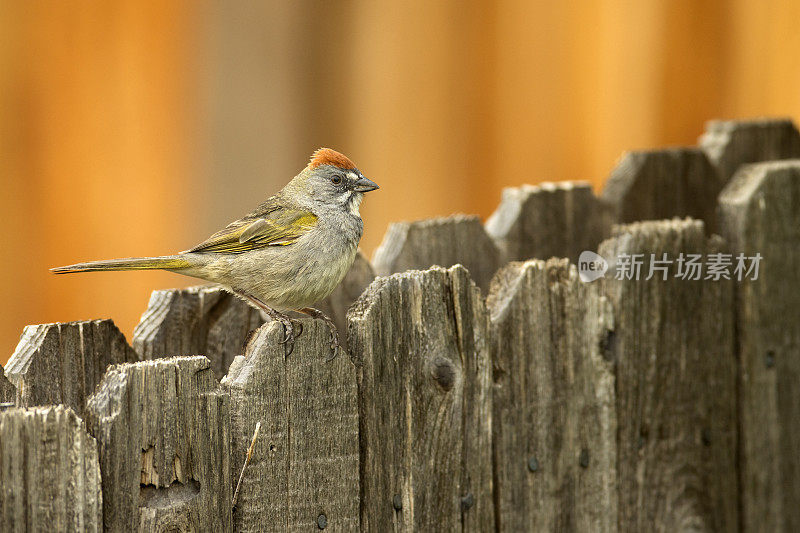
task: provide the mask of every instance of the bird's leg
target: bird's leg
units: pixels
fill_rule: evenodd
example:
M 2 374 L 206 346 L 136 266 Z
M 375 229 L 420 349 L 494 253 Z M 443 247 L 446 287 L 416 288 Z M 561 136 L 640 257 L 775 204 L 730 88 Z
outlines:
M 284 339 L 278 342 L 285 345 L 285 356 L 288 357 L 293 351 L 295 339 L 302 334 L 303 328 L 302 324 L 298 321 L 295 325 L 291 319 L 286 315 L 269 306 L 258 298 L 248 294 L 242 291 L 234 290 L 234 293 L 258 308 L 264 310 L 271 319 L 282 324 L 284 331 Z
M 333 320 L 320 310 L 310 307 L 297 310 L 300 312 L 308 315 L 313 318 L 317 318 L 322 320 L 329 326 L 331 334 L 330 340 L 333 353 L 326 361 L 330 361 L 335 358 L 340 348 L 338 330 Z

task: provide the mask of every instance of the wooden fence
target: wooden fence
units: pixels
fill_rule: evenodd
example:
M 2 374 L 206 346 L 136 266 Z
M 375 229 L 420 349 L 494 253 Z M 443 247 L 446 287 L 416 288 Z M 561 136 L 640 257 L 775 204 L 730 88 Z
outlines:
M 258 530 L 411 531 L 800 531 L 800 134 L 789 121 L 712 122 L 697 146 L 632 153 L 622 158 L 599 198 L 583 183 L 558 183 L 507 189 L 495 214 L 484 225 L 475 217 L 464 216 L 392 225 L 372 264 L 360 256 L 341 286 L 323 305 L 347 335 L 348 353 L 330 361 L 327 326 L 307 318 L 293 354 L 284 358 L 280 327 L 220 289 L 207 287 L 155 292 L 130 345 L 110 320 L 27 326 L 0 383 L 0 531 L 254 531 Z M 728 280 L 707 270 L 696 280 L 676 270 L 690 254 L 732 261 Z M 604 278 L 582 282 L 575 263 L 583 250 L 595 250 L 611 264 Z M 762 258 L 757 275 L 734 270 L 738 255 Z M 641 258 L 641 280 L 626 279 L 623 258 Z

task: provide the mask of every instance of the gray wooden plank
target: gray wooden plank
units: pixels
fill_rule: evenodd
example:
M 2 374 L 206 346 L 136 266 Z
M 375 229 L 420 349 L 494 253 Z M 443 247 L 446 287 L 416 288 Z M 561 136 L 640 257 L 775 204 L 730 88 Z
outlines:
M 800 174 L 800 159 L 743 166 L 720 195 L 721 232 L 730 243 L 734 258 L 743 253 L 745 257 L 761 256 L 757 280 L 750 274 L 737 284 L 737 326 L 739 357 L 741 449 L 740 453 L 742 522 L 744 531 L 800 531 L 800 349 Z
M 705 262 L 707 254 L 720 252 L 719 238 L 705 239 L 702 221 L 677 220 L 644 222 L 618 228 L 616 237 L 602 243 L 599 253 L 611 263 L 602 284 L 614 307 L 615 331 L 608 355 L 615 363 L 618 436 L 619 530 L 650 531 L 734 531 L 738 530 L 736 448 L 736 361 L 733 331 L 733 288 L 730 280 L 692 280 L 676 277 L 679 254 L 699 253 Z M 616 279 L 625 255 L 643 254 L 641 280 Z M 652 279 L 647 280 L 651 258 L 671 260 L 665 281 L 657 269 Z
M 505 262 L 536 258 L 545 260 L 551 257 L 565 257 L 576 263 L 581 252 L 585 250 L 596 250 L 598 245 L 611 232 L 612 214 L 608 205 L 594 195 L 588 183 L 564 181 L 553 183 L 543 183 L 537 186 L 525 185 L 515 188 L 504 188 L 500 205 L 486 222 L 486 230 L 500 249 Z
M 602 295 L 599 284 L 586 284 L 579 280 L 576 268 L 565 259 L 551 259 L 545 262 L 537 260 L 510 264 L 499 272 L 493 281 L 487 304 L 491 314 L 493 349 L 493 439 L 498 531 L 617 531 L 616 424 L 613 362 L 604 358 L 615 329 L 610 302 Z
M 204 355 L 211 361 L 215 376 L 219 379 L 225 374 L 233 358 L 242 353 L 244 343 L 249 333 L 264 322 L 260 312 L 245 302 L 216 286 L 197 286 L 184 289 L 159 290 L 152 293 L 148 307 L 134 331 L 132 344 L 134 349 L 146 360 L 175 356 Z
M 249 342 L 245 355 L 236 358 L 223 382 L 231 397 L 233 473 L 238 478 L 257 423 L 262 423 L 251 460 L 245 472 L 234 513 L 235 531 L 309 531 L 324 523 L 327 531 L 357 531 L 359 520 L 359 470 L 358 411 L 355 368 L 345 352 L 331 361 L 325 361 L 330 355 L 329 330 L 320 320 L 302 319 L 303 333 L 297 340 L 292 354 L 286 358 L 280 341 L 283 335 L 282 327 L 275 323 L 264 324 Z
M 365 531 L 487 531 L 495 528 L 491 462 L 491 367 L 487 311 L 479 290 L 463 267 L 457 265 L 447 270 L 437 267 L 423 272 L 413 271 L 376 279 L 350 310 L 348 333 L 351 353 L 358 369 L 361 463 L 361 529 Z
M 391 224 L 381 244 L 374 253 L 372 262 L 377 274 L 383 276 L 414 269 L 426 269 L 434 265 L 447 268 L 459 263 L 468 269 L 472 278 L 484 291 L 488 290 L 489 283 L 496 270 L 503 264 L 499 251 L 484 229 L 478 217 L 473 215 L 455 215 L 449 217 Z
M 26 326 L 19 342 L 5 369 L 6 376 L 17 389 L 17 405 L 23 407 L 42 405 L 62 404 L 70 406 L 79 416 L 83 416 L 86 398 L 93 392 L 109 365 L 139 360 L 137 356 L 112 320 L 95 320 L 77 322 L 46 324 Z
M 765 119 L 747 120 L 713 120 L 706 123 L 706 130 L 699 140 L 700 147 L 705 150 L 711 162 L 717 166 L 724 183 L 728 181 L 743 164 L 800 157 L 800 133 L 790 119 Z
M 656 220 L 687 216 L 704 221 L 708 234 L 716 232 L 716 214 L 717 196 L 722 188 L 723 182 L 716 168 L 710 162 L 702 149 L 693 146 L 658 150 L 630 152 L 625 154 L 610 175 L 603 188 L 602 198 L 612 206 L 617 222 L 624 223 L 646 220 Z
M 49 406 L 24 409 L 17 408 L 0 411 L 0 530 L 7 533 L 31 531 L 80 531 L 95 532 L 102 531 L 102 498 L 97 443 L 86 431 L 83 423 L 71 408 L 64 406 Z
M 87 427 L 98 441 L 103 490 L 103 513 L 104 529 L 114 531 L 231 531 L 231 498 L 229 396 L 219 388 L 206 357 L 176 357 L 114 366 L 108 370 L 96 392 L 87 402 Z

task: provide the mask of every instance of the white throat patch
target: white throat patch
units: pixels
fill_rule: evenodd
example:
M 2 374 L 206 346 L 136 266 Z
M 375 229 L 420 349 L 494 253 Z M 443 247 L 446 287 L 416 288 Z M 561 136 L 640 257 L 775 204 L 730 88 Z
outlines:
M 351 192 L 351 195 L 347 201 L 346 208 L 350 214 L 355 216 L 360 217 L 360 212 L 359 210 L 360 204 L 363 198 L 363 194 L 356 192 Z

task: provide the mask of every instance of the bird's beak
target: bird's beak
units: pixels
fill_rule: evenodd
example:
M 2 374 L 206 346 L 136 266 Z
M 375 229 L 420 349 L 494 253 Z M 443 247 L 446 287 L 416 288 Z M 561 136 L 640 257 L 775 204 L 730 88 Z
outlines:
M 353 190 L 362 193 L 367 192 L 378 189 L 379 187 L 377 184 L 367 178 L 363 176 L 355 182 Z

